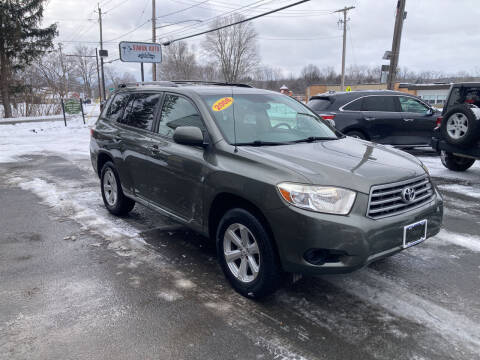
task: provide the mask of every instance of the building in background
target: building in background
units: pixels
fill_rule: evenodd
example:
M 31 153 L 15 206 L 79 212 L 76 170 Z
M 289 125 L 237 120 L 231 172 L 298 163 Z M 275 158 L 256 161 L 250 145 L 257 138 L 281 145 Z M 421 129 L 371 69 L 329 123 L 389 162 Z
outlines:
M 394 83 L 394 90 L 403 92 L 420 97 L 423 100 L 433 106 L 442 107 L 446 100 L 450 86 L 450 84 L 446 83 L 418 84 L 402 83 Z M 332 91 L 337 92 L 341 90 L 339 85 L 312 85 L 306 88 L 306 97 L 308 100 L 311 96 Z M 364 84 L 350 85 L 346 84 L 346 87 L 352 91 L 367 90 L 387 90 L 387 84 L 383 83 L 376 83 L 374 84 Z

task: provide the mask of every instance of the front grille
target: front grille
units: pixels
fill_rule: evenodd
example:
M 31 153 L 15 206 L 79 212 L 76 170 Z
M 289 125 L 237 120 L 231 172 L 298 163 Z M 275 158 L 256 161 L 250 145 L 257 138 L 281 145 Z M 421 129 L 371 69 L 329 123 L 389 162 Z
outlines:
M 371 218 L 376 219 L 395 215 L 409 211 L 419 207 L 433 200 L 435 194 L 431 182 L 427 175 L 408 180 L 389 184 L 377 185 L 371 187 L 367 216 Z M 408 203 L 401 194 L 405 188 L 413 188 L 415 192 L 415 199 Z

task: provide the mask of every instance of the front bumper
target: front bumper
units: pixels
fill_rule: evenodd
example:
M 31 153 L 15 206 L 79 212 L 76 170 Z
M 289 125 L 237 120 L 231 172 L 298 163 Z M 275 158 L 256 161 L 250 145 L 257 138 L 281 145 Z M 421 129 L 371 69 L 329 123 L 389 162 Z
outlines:
M 278 249 L 283 269 L 288 272 L 308 274 L 324 274 L 345 273 L 353 271 L 366 265 L 373 261 L 386 257 L 403 250 L 403 227 L 427 218 L 428 223 L 427 230 L 427 238 L 435 235 L 440 231 L 443 215 L 443 200 L 436 189 L 436 196 L 432 201 L 414 210 L 401 214 L 377 220 L 370 219 L 365 216 L 368 200 L 368 195 L 359 193 L 351 213 L 346 216 L 324 214 L 308 211 L 292 206 L 288 206 L 268 212 L 266 216 L 272 228 Z M 341 255 L 336 259 L 319 265 L 315 265 L 305 260 L 304 256 L 308 249 L 324 249 Z

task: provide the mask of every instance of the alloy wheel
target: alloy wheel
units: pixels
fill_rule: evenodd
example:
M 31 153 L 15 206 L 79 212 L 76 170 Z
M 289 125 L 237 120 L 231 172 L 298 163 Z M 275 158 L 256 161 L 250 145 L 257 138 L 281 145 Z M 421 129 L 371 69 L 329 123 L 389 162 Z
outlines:
M 118 197 L 117 189 L 118 190 L 117 182 L 115 176 L 113 172 L 110 168 L 108 168 L 105 173 L 103 179 L 103 186 L 106 202 L 107 200 L 108 205 L 113 206 L 115 205 Z
M 249 283 L 253 281 L 257 278 L 261 264 L 260 254 L 257 240 L 250 230 L 245 225 L 238 223 L 234 223 L 227 228 L 224 235 L 223 242 L 224 255 L 227 266 L 236 279 L 244 283 Z

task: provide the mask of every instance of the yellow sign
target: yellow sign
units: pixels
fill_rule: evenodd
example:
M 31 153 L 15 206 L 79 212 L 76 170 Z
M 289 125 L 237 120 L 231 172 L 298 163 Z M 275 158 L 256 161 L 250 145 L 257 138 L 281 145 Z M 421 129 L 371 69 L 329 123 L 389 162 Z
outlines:
M 347 92 L 351 92 L 352 90 L 351 86 L 347 86 L 345 91 Z
M 220 111 L 224 110 L 229 107 L 233 104 L 233 98 L 231 97 L 225 97 L 216 101 L 212 106 L 212 110 L 215 111 Z

